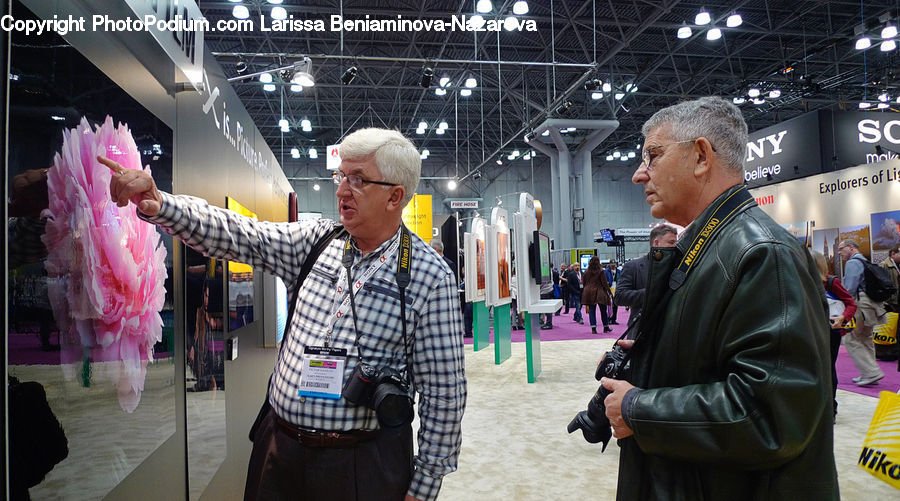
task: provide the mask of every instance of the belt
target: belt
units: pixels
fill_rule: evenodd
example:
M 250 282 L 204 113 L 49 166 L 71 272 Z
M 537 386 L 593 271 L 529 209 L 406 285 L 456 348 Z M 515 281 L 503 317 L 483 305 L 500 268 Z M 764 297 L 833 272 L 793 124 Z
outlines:
M 309 430 L 297 427 L 276 416 L 276 420 L 279 430 L 294 439 L 302 445 L 308 447 L 316 448 L 335 447 L 350 447 L 362 442 L 375 438 L 379 430 L 353 430 L 337 432 L 327 431 Z

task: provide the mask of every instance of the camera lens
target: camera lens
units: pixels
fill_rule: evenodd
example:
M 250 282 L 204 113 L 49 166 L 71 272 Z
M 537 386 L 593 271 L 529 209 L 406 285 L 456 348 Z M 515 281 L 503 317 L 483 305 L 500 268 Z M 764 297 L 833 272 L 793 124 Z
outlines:
M 406 425 L 412 422 L 413 415 L 412 400 L 405 391 L 395 385 L 388 382 L 384 382 L 376 387 L 373 399 L 373 408 L 375 409 L 379 423 L 383 427 L 397 427 Z

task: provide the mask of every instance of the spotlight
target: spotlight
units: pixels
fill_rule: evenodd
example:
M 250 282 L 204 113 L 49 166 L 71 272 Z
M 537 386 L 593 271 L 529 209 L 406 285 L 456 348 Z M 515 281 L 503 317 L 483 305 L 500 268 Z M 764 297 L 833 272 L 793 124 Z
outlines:
M 498 165 L 502 165 L 503 163 L 502 159 L 497 158 L 496 162 Z M 476 174 L 472 176 L 475 177 L 476 179 L 481 176 L 480 175 L 480 174 L 476 172 Z
M 768 93 L 768 97 L 771 99 L 776 99 L 780 97 L 781 93 L 780 89 L 773 89 Z
M 447 129 L 449 126 L 447 122 L 446 121 L 442 121 L 438 124 L 438 128 L 441 129 Z
M 451 191 L 455 191 L 458 185 L 457 181 L 454 179 L 450 179 L 447 184 L 447 188 Z
M 710 23 L 711 19 L 710 13 L 702 9 L 695 17 L 695 25 L 702 26 Z
M 277 6 L 272 8 L 270 15 L 274 19 L 279 20 L 283 20 L 287 18 L 287 11 L 283 7 Z
M 446 76 L 439 78 L 439 83 L 440 87 L 447 87 L 450 83 L 450 78 Z
M 881 39 L 888 39 L 896 37 L 898 33 L 898 30 L 896 25 L 891 24 L 884 27 L 881 32 Z
M 301 85 L 297 84 L 291 84 L 290 88 L 291 92 L 296 92 L 294 93 L 301 92 L 303 88 Z
M 267 92 L 273 92 L 277 89 L 276 88 L 275 84 L 274 84 L 268 83 L 270 84 L 264 84 L 263 86 L 263 90 Z
M 760 105 L 765 103 L 765 99 L 763 98 L 756 98 L 752 99 L 753 104 L 758 105 Z
M 613 161 L 614 159 L 613 155 L 607 155 L 606 157 L 606 161 Z
M 690 37 L 692 34 L 692 30 L 689 26 L 685 25 L 682 25 L 677 31 L 677 38 L 681 39 L 685 39 Z
M 315 191 L 319 191 L 320 189 L 320 185 L 317 183 L 316 182 L 313 186 L 313 190 Z
M 315 85 L 315 80 L 311 73 L 311 60 L 309 57 L 305 57 L 301 61 L 294 62 L 294 74 L 291 80 L 292 83 L 296 83 L 304 87 L 311 87 Z
M 480 13 L 486 13 L 491 12 L 493 8 L 492 4 L 490 0 L 478 0 L 476 4 L 476 11 Z
M 517 0 L 513 6 L 513 13 L 517 15 L 523 15 L 529 12 L 529 7 L 526 1 L 522 0 Z
M 471 89 L 461 89 L 460 91 L 460 95 L 464 97 L 468 97 L 472 95 L 472 93 Z
M 602 88 L 603 92 L 609 93 L 612 89 L 612 87 L 610 83 L 606 82 L 607 83 L 603 83 Z
M 726 26 L 730 28 L 739 27 L 742 23 L 742 18 L 740 14 L 734 13 L 727 18 L 726 22 Z
M 887 93 L 883 93 L 878 96 L 878 100 L 882 102 L 886 102 L 890 99 Z
M 722 35 L 721 30 L 718 28 L 712 28 L 708 31 L 706 36 L 707 40 L 712 41 L 720 39 Z
M 420 82 L 420 86 L 424 88 L 429 88 L 434 76 L 434 72 L 433 68 L 427 66 L 423 68 L 421 79 Z
M 438 88 L 435 89 L 435 94 L 439 96 L 443 96 L 447 93 L 446 89 L 438 87 Z
M 349 85 L 355 78 L 358 72 L 357 66 L 351 66 L 345 71 L 341 77 L 341 82 L 345 85 Z
M 590 79 L 585 82 L 584 87 L 585 91 L 599 91 L 602 85 L 602 81 L 598 79 Z
M 238 19 L 247 19 L 250 15 L 249 10 L 246 6 L 242 5 L 235 5 L 232 12 L 233 16 Z
M 860 102 L 858 106 L 861 109 L 867 109 L 871 107 L 871 103 L 863 101 L 864 102 Z
M 273 79 L 272 75 L 269 73 L 263 73 L 259 75 L 259 80 L 260 82 L 265 84 L 272 83 Z
M 896 49 L 897 45 L 896 41 L 892 39 L 888 40 L 886 40 L 882 42 L 880 46 L 880 50 L 883 52 L 888 52 L 893 50 Z
M 477 81 L 474 77 L 470 77 L 465 80 L 464 86 L 467 88 L 473 88 L 477 87 Z
M 568 100 L 566 100 L 556 108 L 556 113 L 560 115 L 564 115 L 569 111 L 572 106 L 572 102 Z
M 868 49 L 871 45 L 871 40 L 868 36 L 863 36 L 856 40 L 855 47 L 856 50 L 863 50 Z
M 877 106 L 878 109 L 887 109 L 890 105 L 887 103 L 878 103 Z
M 758 97 L 760 94 L 760 90 L 757 88 L 750 88 L 748 91 L 748 96 L 752 98 Z
M 740 105 L 745 103 L 746 101 L 746 99 L 742 97 L 734 97 L 733 100 L 732 100 L 735 105 Z
M 591 93 L 591 99 L 596 100 L 602 99 L 604 95 L 602 92 L 601 92 L 596 91 Z
M 616 92 L 614 96 L 616 100 L 622 100 L 624 97 L 626 95 L 622 92 Z
M 246 72 L 248 68 L 247 64 L 243 61 L 238 61 L 235 66 L 236 70 L 238 74 L 242 74 Z

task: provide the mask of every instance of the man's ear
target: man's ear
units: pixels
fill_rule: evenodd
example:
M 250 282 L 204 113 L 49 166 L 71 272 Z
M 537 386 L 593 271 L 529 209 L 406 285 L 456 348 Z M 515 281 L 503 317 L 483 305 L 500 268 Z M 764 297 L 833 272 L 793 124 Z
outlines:
M 400 205 L 405 196 L 405 188 L 400 185 L 395 185 L 390 188 L 390 196 L 388 200 L 388 209 L 392 211 L 398 209 L 404 209 Z
M 695 177 L 700 178 L 706 177 L 710 174 L 711 168 L 711 161 L 714 151 L 712 146 L 708 139 L 704 137 L 699 137 L 694 144 L 693 154 L 696 161 L 693 171 Z

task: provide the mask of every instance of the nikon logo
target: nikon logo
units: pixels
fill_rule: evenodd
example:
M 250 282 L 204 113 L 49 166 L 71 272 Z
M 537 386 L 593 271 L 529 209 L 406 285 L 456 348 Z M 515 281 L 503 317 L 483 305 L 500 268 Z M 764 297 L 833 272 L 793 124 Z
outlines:
M 896 340 L 894 337 L 878 333 L 873 336 L 874 341 L 881 341 L 883 345 L 884 344 L 892 344 L 896 342 Z
M 889 477 L 895 480 L 900 480 L 900 464 L 895 464 L 891 461 L 887 460 L 887 456 L 884 452 L 866 447 L 863 447 L 858 463 L 861 467 Z
M 691 265 L 692 262 L 696 257 L 706 240 L 704 237 L 700 237 L 695 245 L 689 252 L 687 256 L 684 261 L 686 265 Z

